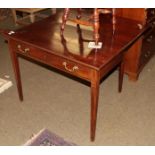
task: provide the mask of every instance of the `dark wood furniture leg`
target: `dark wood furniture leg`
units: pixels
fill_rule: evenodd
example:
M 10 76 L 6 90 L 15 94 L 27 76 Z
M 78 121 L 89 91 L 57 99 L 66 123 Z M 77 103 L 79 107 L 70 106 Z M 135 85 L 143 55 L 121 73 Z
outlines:
M 99 37 L 99 12 L 97 8 L 95 9 L 94 10 L 94 35 L 95 45 L 98 45 Z
M 99 86 L 100 82 L 99 75 L 97 71 L 94 71 L 93 77 L 91 83 L 91 115 L 90 130 L 91 130 L 90 133 L 91 141 L 94 141 L 95 139 L 96 124 L 97 118 L 98 101 L 99 95 Z
M 123 81 L 124 73 L 124 61 L 122 61 L 119 67 L 119 82 L 118 91 L 121 92 L 122 90 Z
M 17 85 L 17 86 L 19 97 L 20 100 L 23 101 L 23 95 L 22 88 L 21 79 L 19 65 L 18 58 L 16 52 L 12 50 L 10 46 L 9 45 L 9 49 L 12 61 L 14 72 Z
M 94 37 L 95 45 L 98 45 L 99 37 L 99 12 L 97 8 L 95 9 L 94 10 L 94 15 L 93 13 L 94 21 L 93 25 L 94 31 L 94 35 L 93 33 Z M 62 18 L 62 22 L 61 27 L 60 34 L 63 35 L 64 29 L 66 24 L 66 20 L 67 21 L 70 10 L 70 8 L 65 8 L 64 11 Z M 78 8 L 77 11 L 78 12 L 77 19 L 80 19 L 81 17 L 81 8 Z M 88 25 L 90 25 L 89 23 Z

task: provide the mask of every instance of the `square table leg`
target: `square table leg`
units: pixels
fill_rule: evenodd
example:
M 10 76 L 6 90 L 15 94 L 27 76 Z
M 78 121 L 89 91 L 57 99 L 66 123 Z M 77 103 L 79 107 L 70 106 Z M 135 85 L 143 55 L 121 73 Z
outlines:
M 16 81 L 18 91 L 19 97 L 20 100 L 23 101 L 23 96 L 22 87 L 21 80 L 20 71 L 18 59 L 16 52 L 12 50 L 12 49 L 9 45 L 9 49 L 11 57 L 13 67 Z
M 124 62 L 123 60 L 120 64 L 119 69 L 119 80 L 118 84 L 119 82 L 118 89 L 119 94 L 122 90 L 123 81 L 124 73 Z
M 90 134 L 91 141 L 94 141 L 95 139 L 96 126 L 97 116 L 98 102 L 99 94 L 99 90 L 100 80 L 99 75 L 97 71 L 94 71 L 93 77 L 91 83 L 91 117 L 90 128 L 90 132 L 91 136 Z

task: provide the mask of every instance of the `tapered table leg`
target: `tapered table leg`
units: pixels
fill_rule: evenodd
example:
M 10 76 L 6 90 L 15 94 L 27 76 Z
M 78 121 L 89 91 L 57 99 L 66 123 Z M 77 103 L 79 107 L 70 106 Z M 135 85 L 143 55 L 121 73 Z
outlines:
M 119 82 L 118 91 L 121 92 L 122 90 L 123 81 L 124 73 L 124 62 L 122 61 L 119 67 Z
M 91 128 L 90 126 L 91 130 L 91 141 L 94 141 L 95 139 L 96 126 L 97 116 L 98 103 L 99 93 L 99 84 L 100 82 L 99 77 L 97 72 L 94 72 L 93 79 L 93 81 L 91 81 Z
M 20 73 L 19 64 L 17 55 L 15 51 L 12 51 L 11 47 L 9 45 L 9 49 L 12 61 L 14 72 L 17 86 L 19 97 L 20 100 L 23 101 L 23 96 L 22 87 Z

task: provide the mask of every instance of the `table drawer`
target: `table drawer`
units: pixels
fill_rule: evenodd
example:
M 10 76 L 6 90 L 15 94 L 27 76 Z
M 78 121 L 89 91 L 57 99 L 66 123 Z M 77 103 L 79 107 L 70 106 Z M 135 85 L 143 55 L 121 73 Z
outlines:
M 144 65 L 151 57 L 152 55 L 152 51 L 149 49 L 145 49 L 147 50 L 143 51 L 142 56 L 141 54 L 140 65 Z
M 151 8 L 147 9 L 147 20 L 151 20 L 151 18 L 155 17 L 155 9 L 154 8 Z
M 149 39 L 149 41 L 147 40 L 146 39 L 142 46 L 142 51 L 140 61 L 140 66 L 141 66 L 145 65 L 152 56 L 154 52 L 154 51 L 153 47 L 152 49 L 153 43 L 151 40 L 151 43 Z M 152 36 L 151 39 L 152 40 Z
M 26 43 L 18 42 L 12 42 L 11 46 L 13 47 L 12 50 L 13 48 L 16 52 L 28 57 L 32 58 L 36 60 L 39 60 L 44 62 L 46 59 L 46 52 L 45 52 L 42 50 L 35 48 L 30 45 L 24 44 Z
M 90 81 L 91 77 L 91 68 L 88 67 L 83 65 L 67 59 L 60 56 L 55 55 L 51 54 L 48 53 L 46 61 L 47 64 L 54 67 L 58 69 L 66 72 L 76 76 L 84 79 Z
M 48 65 L 63 71 L 71 74 L 89 81 L 91 77 L 91 68 L 67 59 L 63 58 L 62 56 L 56 55 L 53 54 L 38 48 L 33 47 L 24 43 L 13 41 L 11 44 L 12 48 L 15 51 L 20 54 L 25 55 L 23 56 L 29 57 L 33 59 L 41 62 Z

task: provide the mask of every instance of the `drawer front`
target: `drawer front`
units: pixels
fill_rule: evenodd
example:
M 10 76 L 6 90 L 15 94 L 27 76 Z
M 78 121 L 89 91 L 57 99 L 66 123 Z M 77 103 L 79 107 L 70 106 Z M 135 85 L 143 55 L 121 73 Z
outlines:
M 140 60 L 140 66 L 142 66 L 146 64 L 148 62 L 151 57 L 153 53 L 150 49 L 145 49 L 147 50 L 143 50 Z
M 56 55 L 53 54 L 42 50 L 34 47 L 30 45 L 28 45 L 24 43 L 14 41 L 12 42 L 11 43 L 12 49 L 18 53 L 43 63 L 58 69 L 76 76 L 84 79 L 90 81 L 91 77 L 91 68 L 75 62 L 70 60 L 68 60 L 60 56 Z
M 47 56 L 46 63 L 49 65 L 54 67 L 58 69 L 66 72 L 76 76 L 84 79 L 90 81 L 91 77 L 91 70 L 90 68 L 83 65 L 77 63 L 70 60 L 68 60 L 62 57 L 51 54 L 48 53 Z
M 11 45 L 14 50 L 14 51 L 27 57 L 33 58 L 34 60 L 38 60 L 44 62 L 45 62 L 46 58 L 46 52 L 43 51 L 33 47 L 33 46 L 25 44 L 25 43 L 13 41 L 11 44 Z
M 151 20 L 154 16 L 155 18 L 155 9 L 153 8 L 149 8 L 145 11 L 148 11 L 146 12 L 147 16 L 147 20 Z
M 145 65 L 155 52 L 155 47 L 154 49 L 155 43 L 155 29 L 151 29 L 153 30 L 151 31 L 147 34 L 145 35 L 143 40 L 142 47 L 140 62 L 140 66 L 141 66 Z
M 153 43 L 155 39 L 154 30 L 155 29 L 151 29 L 150 31 L 146 33 L 143 37 L 143 46 L 151 46 Z

